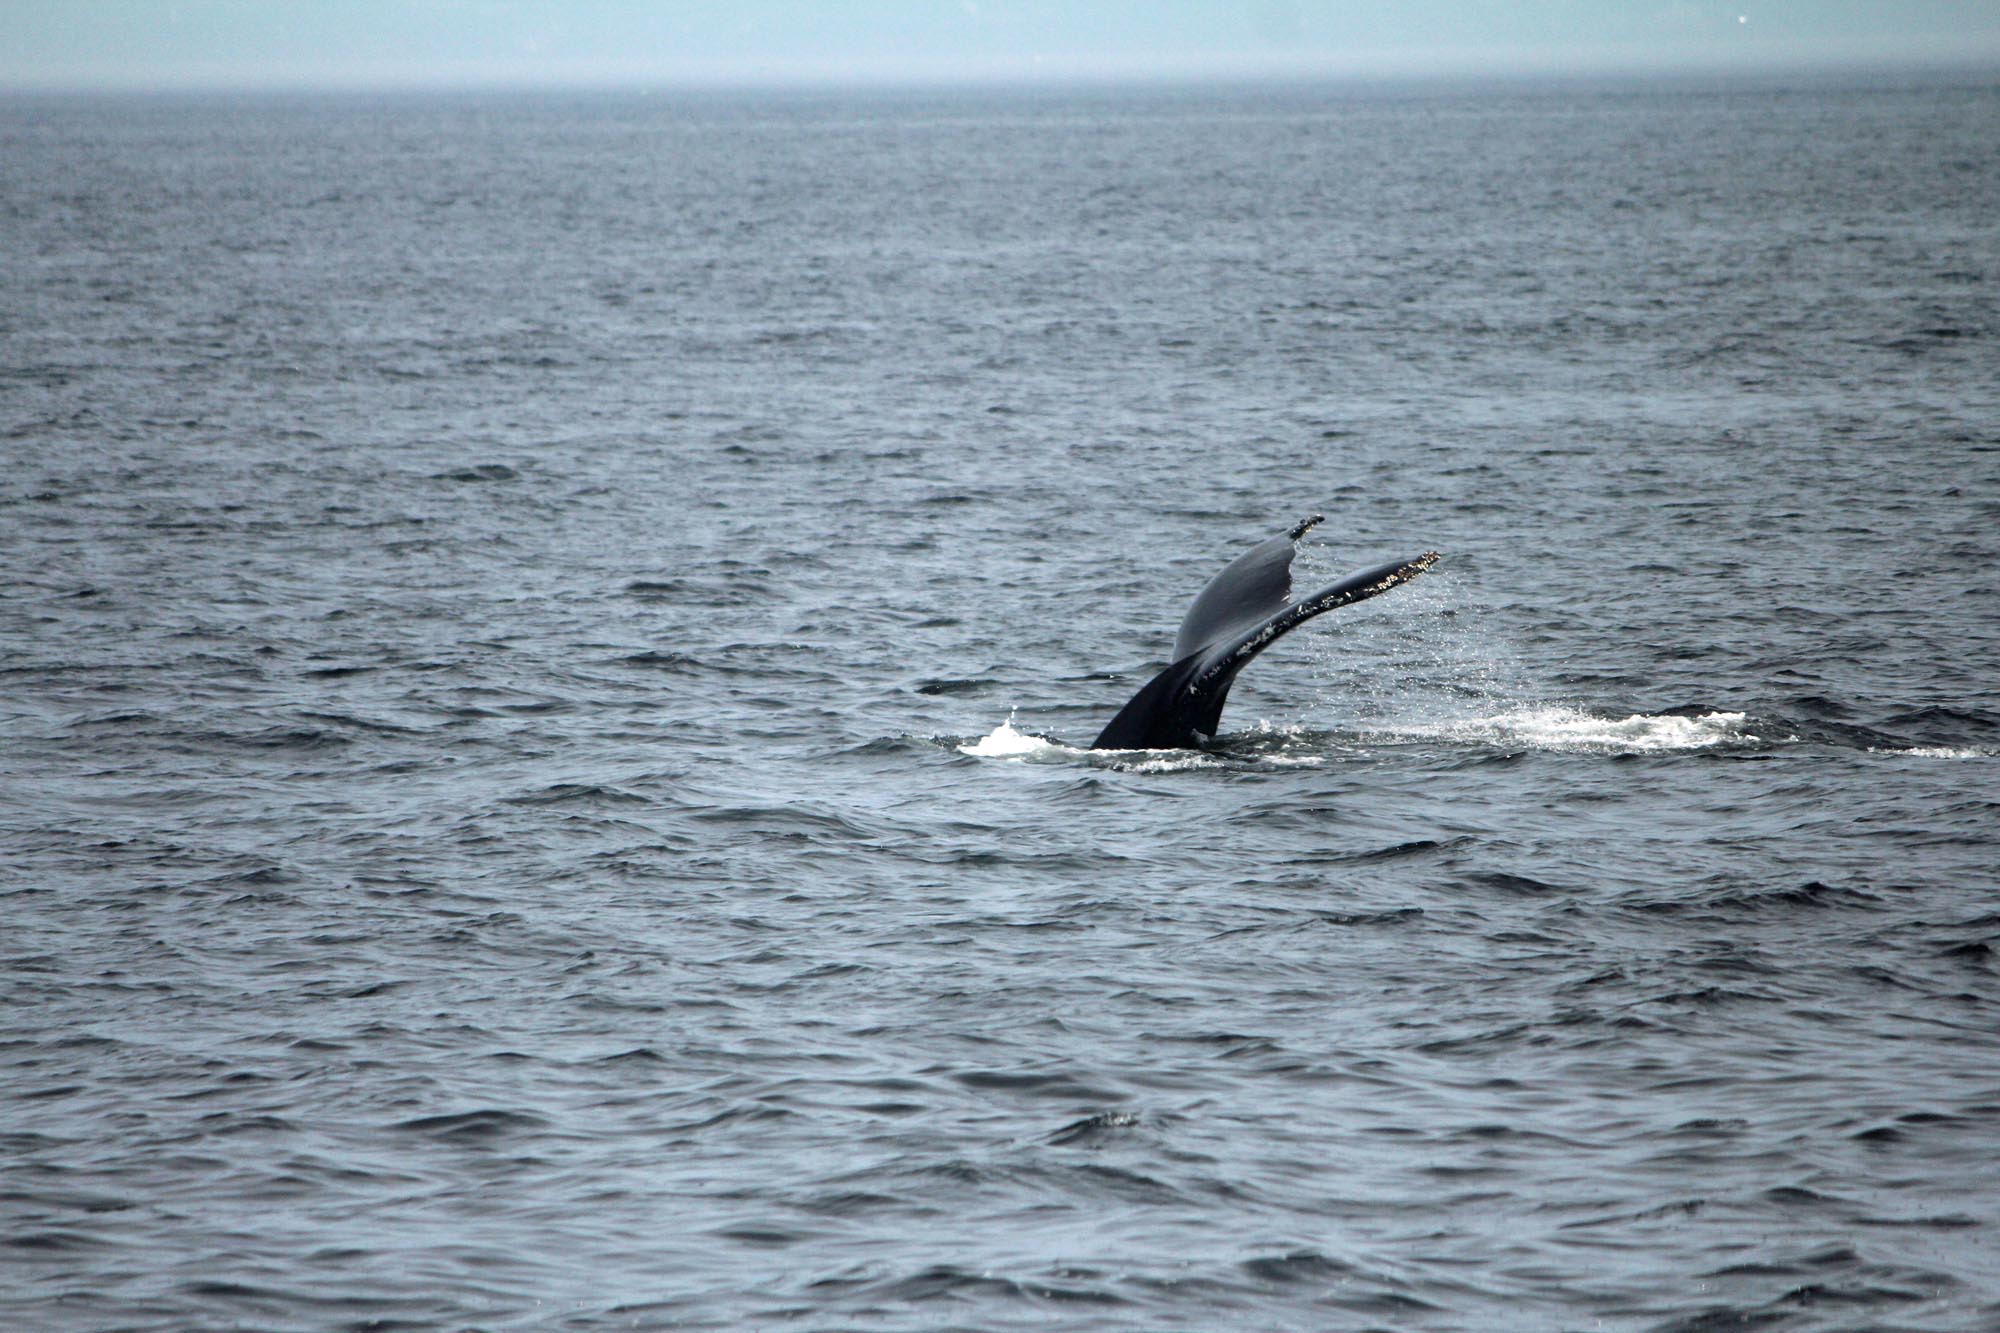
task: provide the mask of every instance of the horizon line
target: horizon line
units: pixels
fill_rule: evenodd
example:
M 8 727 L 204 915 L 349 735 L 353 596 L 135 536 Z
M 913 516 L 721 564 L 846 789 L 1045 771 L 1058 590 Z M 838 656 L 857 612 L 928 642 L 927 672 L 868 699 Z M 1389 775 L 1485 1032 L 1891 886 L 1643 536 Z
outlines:
M 2000 77 L 2000 49 L 1946 52 L 1930 49 L 1721 54 L 1689 50 L 1666 58 L 1627 46 L 1556 55 L 1527 49 L 1460 51 L 1420 58 L 1389 52 L 1336 56 L 1324 52 L 1285 57 L 1106 59 L 1049 57 L 981 63 L 871 64 L 853 61 L 744 61 L 719 69 L 580 61 L 506 64 L 464 62 L 448 69 L 358 65 L 333 70 L 289 70 L 263 75 L 211 68 L 160 75 L 37 71 L 28 77 L 0 74 L 0 96 L 175 95 L 506 92 L 644 92 L 661 93 L 1015 90 L 1040 88 L 1296 84 L 1400 85 L 1628 80 L 1641 83 L 1692 79 L 1962 77 Z

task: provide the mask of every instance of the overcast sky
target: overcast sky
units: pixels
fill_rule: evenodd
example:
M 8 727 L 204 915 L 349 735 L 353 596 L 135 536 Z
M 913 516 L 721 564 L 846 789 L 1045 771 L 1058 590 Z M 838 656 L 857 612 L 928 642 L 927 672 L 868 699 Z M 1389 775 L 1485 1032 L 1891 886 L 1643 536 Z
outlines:
M 530 85 L 703 85 L 845 82 L 915 82 L 1281 75 L 1375 76 L 1976 65 L 2000 69 L 2000 2 L 1988 0 L 1020 0 L 0 0 L 0 89 Z

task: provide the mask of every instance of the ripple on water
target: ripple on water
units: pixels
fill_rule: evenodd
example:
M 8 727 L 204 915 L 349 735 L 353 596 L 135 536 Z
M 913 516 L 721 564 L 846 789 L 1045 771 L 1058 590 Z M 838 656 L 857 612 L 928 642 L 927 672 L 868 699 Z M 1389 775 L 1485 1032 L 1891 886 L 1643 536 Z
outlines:
M 760 97 L 0 102 L 7 226 L 0 485 L 0 1153 L 0 1325 L 10 1327 L 1965 1328 L 2000 1326 L 1994 759 L 2000 750 L 1991 293 L 2000 253 L 1991 81 L 1543 90 Z M 1306 625 L 1237 680 L 1219 739 L 1197 751 L 1105 753 L 1081 749 L 1164 650 L 1200 581 L 1263 535 L 1319 509 L 1302 581 L 1428 548 L 1451 558 L 1416 584 Z

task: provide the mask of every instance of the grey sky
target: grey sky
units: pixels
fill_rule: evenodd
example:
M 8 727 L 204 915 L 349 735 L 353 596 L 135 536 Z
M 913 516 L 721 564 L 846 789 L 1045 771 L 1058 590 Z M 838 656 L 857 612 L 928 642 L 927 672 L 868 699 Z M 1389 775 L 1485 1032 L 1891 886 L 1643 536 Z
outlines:
M 1937 65 L 2000 65 L 2000 5 L 1991 0 L 1517 0 L 1067 0 L 402 0 L 0 0 L 0 88 L 197 88 L 945 81 L 1313 74 L 1371 76 Z

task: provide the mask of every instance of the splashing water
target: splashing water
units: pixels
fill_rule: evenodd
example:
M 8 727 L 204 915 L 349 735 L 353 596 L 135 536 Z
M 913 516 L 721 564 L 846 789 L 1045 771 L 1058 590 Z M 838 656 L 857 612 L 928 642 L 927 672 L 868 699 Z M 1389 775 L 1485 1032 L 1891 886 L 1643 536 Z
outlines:
M 1363 734 L 1386 739 L 1429 739 L 1571 753 L 1652 753 L 1706 749 L 1720 745 L 1757 743 L 1760 738 L 1746 730 L 1747 714 L 1736 712 L 1712 712 L 1695 716 L 1631 714 L 1621 719 L 1602 718 L 1575 707 L 1530 704 L 1493 715 L 1444 722 L 1370 727 Z
M 1718 746 L 1760 743 L 1741 712 L 1598 715 L 1576 705 L 1551 702 L 1529 677 L 1511 647 L 1495 640 L 1485 619 L 1448 574 L 1419 580 L 1394 603 L 1352 617 L 1341 635 L 1313 640 L 1314 662 L 1322 683 L 1318 707 L 1339 700 L 1343 710 L 1361 717 L 1350 733 L 1368 742 L 1424 740 L 1570 753 L 1629 754 L 1703 750 Z
M 981 757 L 1024 757 L 1041 751 L 1067 748 L 1047 739 L 1018 731 L 1013 724 L 1013 713 L 991 732 L 973 742 L 959 745 L 957 749 L 964 754 Z
M 1510 645 L 1502 641 L 1447 564 L 1386 598 L 1347 609 L 1338 620 L 1328 617 L 1306 628 L 1305 654 L 1310 658 L 1316 688 L 1307 712 L 1331 723 L 1333 716 L 1365 720 L 1380 729 L 1410 722 L 1440 724 L 1503 711 L 1536 697 L 1537 691 Z M 1309 545 L 1300 551 L 1300 583 L 1323 581 L 1339 565 L 1329 552 Z
M 1002 758 L 1028 762 L 1083 762 L 1092 766 L 1144 773 L 1159 773 L 1220 766 L 1224 762 L 1205 751 L 1193 750 L 1135 751 L 1083 749 L 1017 730 L 1011 712 L 1009 719 L 984 736 L 956 747 L 960 753 L 981 758 Z M 1319 762 L 1311 759 L 1290 762 Z

